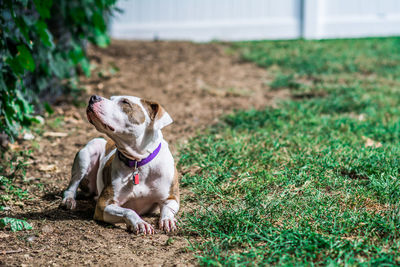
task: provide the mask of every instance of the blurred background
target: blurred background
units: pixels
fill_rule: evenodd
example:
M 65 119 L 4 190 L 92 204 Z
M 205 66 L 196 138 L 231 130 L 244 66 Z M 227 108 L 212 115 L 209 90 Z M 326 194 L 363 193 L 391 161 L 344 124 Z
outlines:
M 111 24 L 111 37 L 118 39 L 126 39 L 149 40 L 159 39 L 164 40 L 187 40 L 200 41 L 223 40 L 227 41 L 273 39 L 291 39 L 304 38 L 308 39 L 364 37 L 379 36 L 391 36 L 400 34 L 400 2 L 396 0 L 282 0 L 278 1 L 270 0 L 165 0 L 132 0 L 128 1 L 120 0 L 116 5 L 124 12 L 117 15 Z

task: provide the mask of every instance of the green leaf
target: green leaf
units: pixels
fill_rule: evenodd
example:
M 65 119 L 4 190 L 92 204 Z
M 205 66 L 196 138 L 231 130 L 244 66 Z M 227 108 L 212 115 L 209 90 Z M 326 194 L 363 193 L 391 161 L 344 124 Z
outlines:
M 56 54 L 55 54 L 51 60 L 49 60 L 48 67 L 49 72 L 55 75 L 60 78 L 64 78 L 69 76 L 72 65 L 69 60 L 64 59 L 62 55 L 60 53 Z M 47 86 L 47 81 L 44 81 L 44 86 Z M 70 53 L 69 55 L 70 59 L 72 57 L 72 53 Z M 76 62 L 75 65 L 77 64 Z
M 80 65 L 82 69 L 87 77 L 90 77 L 91 70 L 90 69 L 90 65 L 89 61 L 85 58 L 80 61 Z
M 104 5 L 110 7 L 108 6 L 116 5 L 114 4 L 118 1 L 116 0 L 104 0 Z
M 32 1 L 34 2 L 36 9 L 42 18 L 50 18 L 50 9 L 52 5 L 52 0 L 36 0 Z
M 110 39 L 108 35 L 104 32 L 97 28 L 95 28 L 94 33 L 95 33 L 94 40 L 96 45 L 103 48 L 107 47 L 110 43 Z
M 50 48 L 54 48 L 53 38 L 52 34 L 48 31 L 48 27 L 46 23 L 43 21 L 38 21 L 35 25 L 40 38 L 45 46 L 49 47 Z
M 72 61 L 75 65 L 79 63 L 85 56 L 82 49 L 79 45 L 74 45 L 74 49 L 70 51 L 69 56 Z
M 44 105 L 44 107 L 47 113 L 51 114 L 50 115 L 54 113 L 54 111 L 50 104 L 47 102 L 45 102 Z
M 100 30 L 101 32 L 105 32 L 106 31 L 106 27 L 103 16 L 102 17 L 101 13 L 94 13 L 92 18 L 94 26 Z
M 10 137 L 15 136 L 18 134 L 19 123 L 14 121 L 12 117 L 7 112 L 4 114 L 4 118 L 7 126 L 6 129 L 11 135 L 12 136 Z
M 33 107 L 26 99 L 19 90 L 15 92 L 17 93 L 16 94 L 17 98 L 16 100 L 21 107 L 24 113 L 29 114 L 33 112 Z
M 19 29 L 21 33 L 25 38 L 25 41 L 29 42 L 29 30 L 27 25 L 23 17 L 14 17 L 15 24 L 16 24 Z
M 35 24 L 37 20 L 38 19 L 34 16 L 22 16 L 22 18 L 25 24 L 29 26 L 31 26 Z
M 74 22 L 74 24 L 76 24 L 78 25 L 82 23 L 83 24 L 87 24 L 87 22 L 85 20 L 86 17 L 84 9 L 80 7 L 76 7 L 78 8 L 71 9 L 71 12 L 70 10 L 69 14 L 72 18 Z
M 13 101 L 13 105 L 12 105 L 14 113 L 18 120 L 21 121 L 23 117 L 23 113 L 21 109 L 21 106 L 14 102 Z
M 24 230 L 30 230 L 32 229 L 32 225 L 31 225 L 27 222 L 24 220 L 6 217 L 0 219 L 0 229 L 4 229 L 8 224 L 12 232 L 14 232 Z
M 24 73 L 24 69 L 21 65 L 18 59 L 16 58 L 8 58 L 7 57 L 6 62 L 10 67 L 13 72 L 17 75 L 20 75 Z
M 35 63 L 31 54 L 27 47 L 24 45 L 21 45 L 17 46 L 18 53 L 16 58 L 17 58 L 20 64 L 23 68 L 28 70 L 32 72 L 35 70 Z

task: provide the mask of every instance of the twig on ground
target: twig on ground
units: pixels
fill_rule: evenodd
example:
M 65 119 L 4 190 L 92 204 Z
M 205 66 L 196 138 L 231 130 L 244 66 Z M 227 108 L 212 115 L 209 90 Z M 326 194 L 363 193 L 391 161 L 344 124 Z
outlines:
M 19 253 L 25 251 L 23 249 L 19 249 L 17 250 L 3 251 L 1 251 L 1 254 L 5 255 L 8 254 L 12 254 Z

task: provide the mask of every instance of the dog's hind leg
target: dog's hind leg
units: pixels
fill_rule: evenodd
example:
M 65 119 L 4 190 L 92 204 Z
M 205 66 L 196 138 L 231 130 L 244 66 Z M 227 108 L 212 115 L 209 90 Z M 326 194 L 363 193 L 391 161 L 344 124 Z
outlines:
M 71 179 L 67 189 L 64 191 L 63 198 L 61 205 L 62 206 L 68 209 L 73 209 L 76 207 L 76 203 L 75 199 L 78 186 L 82 188 L 85 193 L 89 195 L 92 194 L 96 194 L 96 184 L 97 172 L 99 167 L 99 163 L 101 155 L 105 153 L 106 144 L 106 140 L 102 138 L 96 138 L 92 140 L 83 148 L 76 154 L 72 168 L 71 175 Z

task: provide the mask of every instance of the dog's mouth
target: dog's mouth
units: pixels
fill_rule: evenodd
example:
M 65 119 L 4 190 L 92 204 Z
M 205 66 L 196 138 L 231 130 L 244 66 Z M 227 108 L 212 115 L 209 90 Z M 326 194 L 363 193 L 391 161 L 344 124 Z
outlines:
M 116 129 L 107 124 L 97 116 L 96 112 L 93 110 L 92 106 L 89 105 L 87 108 L 87 113 L 86 111 L 87 117 L 89 122 L 97 128 L 97 126 L 95 122 L 97 122 L 97 124 L 99 124 L 105 129 L 114 132 L 115 130 Z

